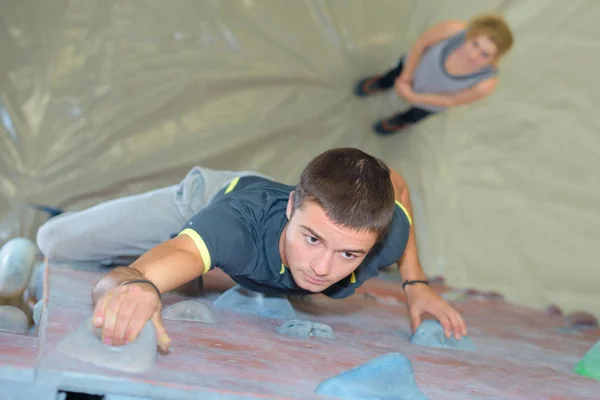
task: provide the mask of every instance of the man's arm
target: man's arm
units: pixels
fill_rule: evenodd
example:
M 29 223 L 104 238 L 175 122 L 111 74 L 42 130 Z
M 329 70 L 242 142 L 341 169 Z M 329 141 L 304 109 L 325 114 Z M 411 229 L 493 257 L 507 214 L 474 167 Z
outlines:
M 411 92 L 406 100 L 412 104 L 422 104 L 439 107 L 449 108 L 468 104 L 476 102 L 490 95 L 496 88 L 498 80 L 497 78 L 491 78 L 476 85 L 469 89 L 464 90 L 457 93 L 451 94 L 419 93 Z
M 421 314 L 426 313 L 433 315 L 443 327 L 446 337 L 450 337 L 452 330 L 457 341 L 463 335 L 467 334 L 466 326 L 460 314 L 438 295 L 427 285 L 406 286 L 407 304 L 413 332 L 417 329 L 421 322 Z M 402 258 L 398 261 L 399 271 L 403 280 L 427 280 L 426 276 L 421 267 L 418 256 L 413 224 L 411 224 L 407 245 Z M 402 176 L 390 168 L 391 178 L 394 188 L 396 199 L 402 204 L 409 214 L 413 221 L 413 213 L 408 186 Z
M 181 235 L 154 247 L 138 259 L 129 267 L 123 267 L 115 268 L 101 279 L 94 288 L 92 294 L 94 307 L 101 297 L 108 291 L 127 281 L 142 279 L 150 280 L 162 293 L 172 290 L 203 274 L 205 270 L 204 262 L 194 241 L 188 235 Z
M 414 71 L 418 64 L 425 49 L 457 33 L 461 30 L 465 28 L 466 24 L 460 21 L 446 21 L 435 25 L 426 30 L 422 35 L 417 38 L 406 57 L 400 79 L 410 82 L 412 81 Z
M 425 280 L 426 276 L 421 267 L 418 255 L 414 228 L 414 224 L 411 224 L 407 243 L 405 251 L 402 257 L 398 262 L 399 270 L 403 280 Z M 410 194 L 408 186 L 403 177 L 390 167 L 390 176 L 394 189 L 396 200 L 401 203 L 409 214 L 410 219 L 414 221 L 412 205 L 410 198 Z

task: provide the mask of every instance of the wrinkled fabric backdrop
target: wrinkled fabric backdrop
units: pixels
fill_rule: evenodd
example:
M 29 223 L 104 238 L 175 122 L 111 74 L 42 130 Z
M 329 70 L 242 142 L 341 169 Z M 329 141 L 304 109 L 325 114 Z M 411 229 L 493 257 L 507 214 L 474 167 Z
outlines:
M 600 316 L 600 271 L 596 247 L 600 234 L 600 138 L 597 105 L 600 87 L 594 83 L 600 62 L 596 61 L 600 40 L 600 2 L 549 0 L 492 1 L 390 0 L 175 0 L 171 2 L 156 0 L 5 0 L 0 11 L 0 240 L 20 235 L 32 238 L 47 215 L 28 206 L 36 202 L 76 210 L 105 200 L 177 183 L 193 165 L 222 169 L 255 169 L 292 185 L 309 159 L 330 147 L 353 145 L 380 157 L 405 175 L 412 190 L 420 254 L 426 273 L 444 275 L 450 285 L 501 291 L 509 301 L 538 308 L 557 302 L 566 311 L 583 308 Z M 392 92 L 361 101 L 350 93 L 355 80 L 367 74 L 378 73 L 391 66 L 426 27 L 445 19 L 465 19 L 484 11 L 502 11 L 514 30 L 517 43 L 501 67 L 501 81 L 497 92 L 486 101 L 437 116 L 402 134 L 380 139 L 370 132 L 371 123 L 405 106 Z

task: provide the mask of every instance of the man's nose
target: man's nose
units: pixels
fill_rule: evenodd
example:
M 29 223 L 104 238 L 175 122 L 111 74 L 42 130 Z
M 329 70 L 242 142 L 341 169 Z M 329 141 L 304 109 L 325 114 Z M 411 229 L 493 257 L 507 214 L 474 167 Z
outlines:
M 329 252 L 324 252 L 324 253 L 315 258 L 313 258 L 313 262 L 311 263 L 311 267 L 316 275 L 321 277 L 329 275 L 331 268 L 332 254 L 328 253 Z

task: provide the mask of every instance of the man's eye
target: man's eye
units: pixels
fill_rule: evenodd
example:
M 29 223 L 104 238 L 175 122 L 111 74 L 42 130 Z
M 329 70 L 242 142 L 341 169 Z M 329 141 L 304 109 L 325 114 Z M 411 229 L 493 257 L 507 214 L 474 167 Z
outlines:
M 352 259 L 356 257 L 354 254 L 346 252 L 342 252 L 341 254 L 343 258 L 348 259 Z
M 318 243 L 318 239 L 312 236 L 306 236 L 305 239 L 309 244 L 313 244 L 313 245 Z

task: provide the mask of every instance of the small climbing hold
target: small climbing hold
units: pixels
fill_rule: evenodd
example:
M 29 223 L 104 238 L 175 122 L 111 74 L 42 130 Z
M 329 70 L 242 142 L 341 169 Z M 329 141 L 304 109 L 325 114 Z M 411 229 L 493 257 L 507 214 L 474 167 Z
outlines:
M 33 318 L 35 325 L 39 326 L 41 319 L 41 315 L 43 308 L 43 300 L 39 300 L 35 305 L 33 309 Z
M 598 328 L 598 322 L 595 316 L 587 312 L 581 311 L 576 311 L 570 313 L 566 318 L 565 322 L 567 327 L 575 329 L 586 330 Z
M 577 335 L 582 334 L 581 330 L 579 329 L 572 328 L 568 327 L 559 327 L 554 330 L 557 333 L 562 334 L 573 335 Z
M 552 304 L 546 309 L 545 314 L 546 316 L 550 317 L 557 316 L 561 316 L 563 315 L 562 310 L 556 305 Z
M 38 252 L 37 246 L 30 240 L 26 238 L 18 237 L 9 240 L 4 244 L 0 250 L 0 296 L 9 297 L 13 297 L 22 294 L 28 285 L 35 265 Z
M 163 317 L 166 319 L 184 321 L 209 323 L 213 324 L 217 322 L 216 316 L 213 310 L 201 301 L 195 300 L 185 300 L 187 301 L 182 301 L 165 308 L 163 312 Z
M 471 339 L 467 336 L 463 336 L 457 341 L 452 334 L 448 339 L 445 335 L 442 325 L 436 320 L 425 320 L 420 324 L 410 341 L 413 344 L 431 347 L 462 350 L 471 351 L 475 350 L 475 346 Z
M 229 309 L 242 313 L 253 314 L 269 318 L 293 318 L 296 314 L 291 304 L 287 298 L 279 296 L 270 296 L 248 290 L 237 285 L 218 297 L 213 303 L 216 308 Z
M 468 289 L 464 292 L 470 299 L 478 301 L 503 301 L 503 295 L 498 292 L 494 291 L 480 291 L 476 289 Z
M 458 302 L 468 300 L 469 296 L 466 292 L 466 291 L 458 289 L 453 289 L 442 293 L 441 296 L 444 299 L 449 302 Z
M 145 371 L 153 366 L 156 358 L 157 348 L 156 332 L 151 321 L 147 322 L 137 338 L 129 344 L 121 346 L 113 346 L 102 343 L 100 330 L 93 325 L 90 317 L 77 329 L 64 337 L 57 345 L 57 350 L 66 355 L 84 362 L 100 367 L 134 373 Z
M 480 292 L 478 296 L 482 299 L 484 300 L 491 301 L 502 301 L 504 300 L 504 296 L 500 293 L 495 291 L 488 291 L 486 292 Z
M 27 291 L 28 289 L 28 294 L 31 298 L 33 296 L 37 301 L 41 300 L 43 297 L 44 283 L 45 265 L 43 261 L 41 262 L 37 262 L 34 268 L 29 281 Z
M 600 341 L 598 341 L 584 356 L 576 365 L 573 371 L 577 374 L 595 379 L 600 381 Z
M 373 300 L 380 304 L 391 305 L 401 305 L 403 304 L 400 300 L 393 296 L 387 295 L 380 295 L 373 293 L 369 292 L 365 292 L 367 293 L 364 293 L 364 298 L 369 300 Z
M 332 339 L 334 338 L 333 331 L 331 327 L 325 324 L 317 323 L 311 321 L 295 319 L 284 322 L 280 327 L 275 328 L 277 331 L 282 334 L 287 336 L 303 338 L 308 338 L 312 336 L 319 337 L 324 337 Z
M 388 353 L 324 381 L 316 389 L 316 393 L 323 396 L 329 396 L 349 400 L 427 400 L 427 398 L 416 385 L 412 366 L 410 361 L 400 353 Z
M 24 334 L 27 332 L 29 325 L 27 315 L 20 309 L 16 307 L 12 306 L 0 306 L 0 331 L 4 331 L 13 333 Z

